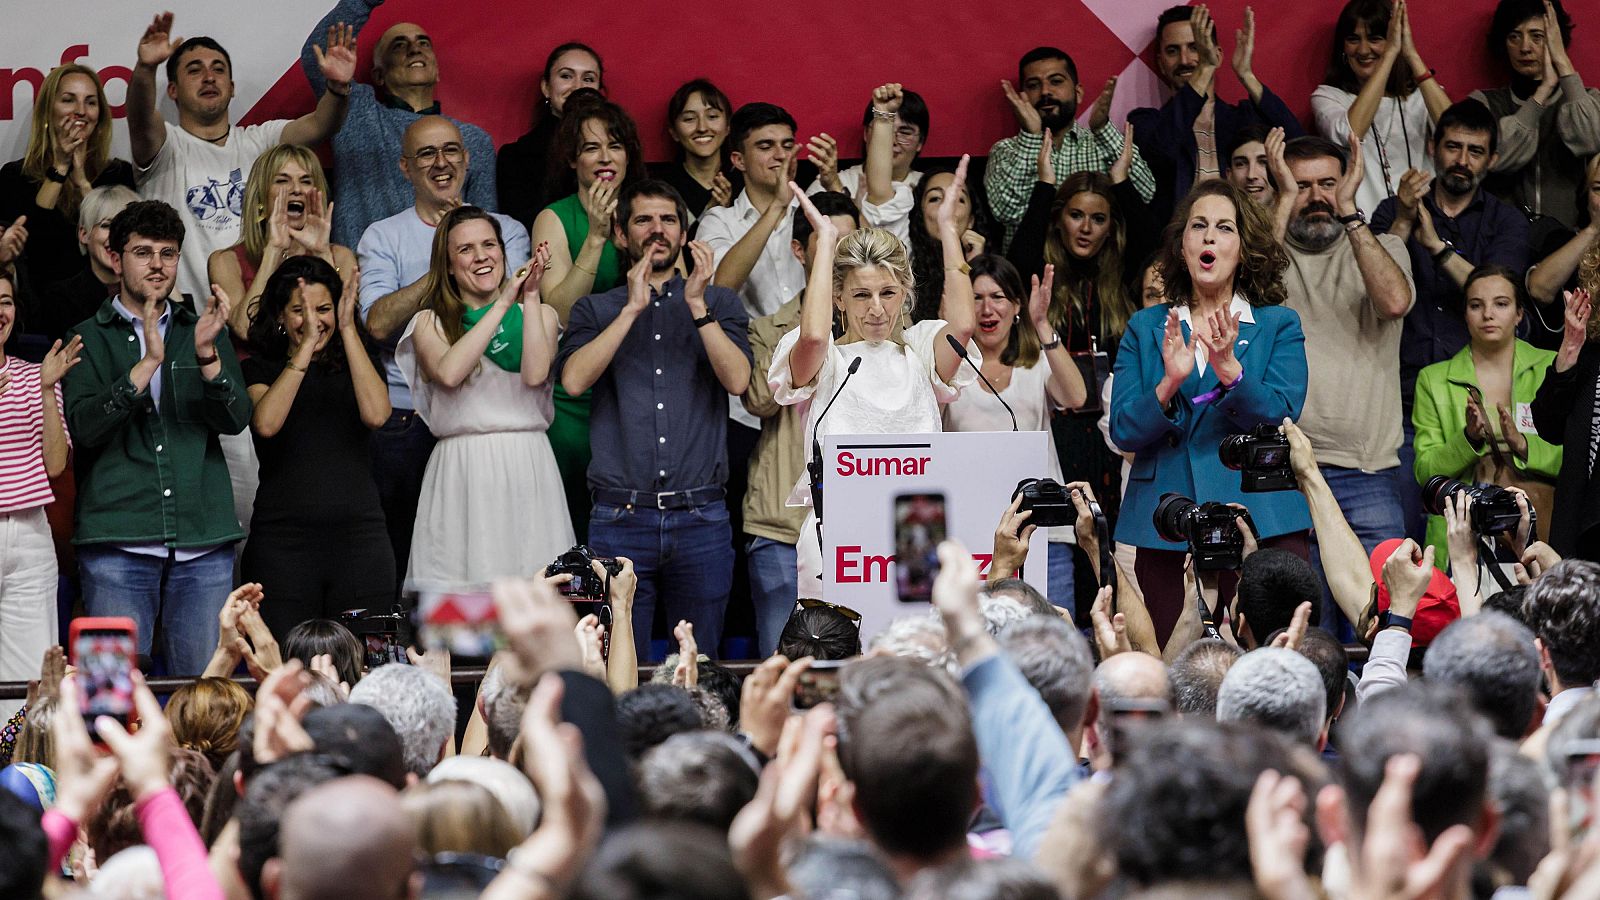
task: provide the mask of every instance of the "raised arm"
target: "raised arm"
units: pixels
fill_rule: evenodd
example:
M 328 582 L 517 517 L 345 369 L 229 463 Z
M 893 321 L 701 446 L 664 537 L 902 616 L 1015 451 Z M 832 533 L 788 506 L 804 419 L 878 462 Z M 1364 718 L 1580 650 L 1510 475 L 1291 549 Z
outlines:
M 357 61 L 355 31 L 351 26 L 337 23 L 327 29 L 326 50 L 321 46 L 313 45 L 312 50 L 324 82 L 324 90 L 313 111 L 289 123 L 282 133 L 282 142 L 310 146 L 331 138 L 342 125 L 347 109 Z
M 47 477 L 56 478 L 65 470 L 71 445 L 62 408 L 60 383 L 67 372 L 79 363 L 83 342 L 81 336 L 74 335 L 64 346 L 61 340 L 56 340 L 42 362 L 40 371 L 43 426 L 43 454 Z
M 359 415 L 364 425 L 374 431 L 386 423 L 392 411 L 385 378 L 376 368 L 368 351 L 359 326 L 356 313 L 359 306 L 359 269 L 352 265 L 349 276 L 345 280 L 337 311 L 338 338 L 342 343 L 355 392 Z
M 1530 295 L 1541 304 L 1549 304 L 1561 296 L 1562 290 L 1578 269 L 1585 254 L 1592 248 L 1600 244 L 1600 194 L 1592 191 L 1588 193 L 1587 205 L 1590 222 L 1560 247 L 1528 270 L 1526 277 L 1526 286 Z
M 903 100 L 902 86 L 898 83 L 889 83 L 874 89 L 872 97 L 872 118 L 868 128 L 864 169 L 867 186 L 867 202 L 877 205 L 886 204 L 893 196 L 893 166 L 892 159 L 897 114 Z
M 553 209 L 544 209 L 534 218 L 533 241 L 549 246 L 549 260 L 538 285 L 544 302 L 553 308 L 564 324 L 578 299 L 592 292 L 603 249 L 610 238 L 620 185 L 617 181 L 597 179 L 587 190 L 580 190 L 578 196 L 589 223 L 584 239 L 574 253 L 558 215 Z
M 1408 274 L 1381 244 L 1370 228 L 1364 225 L 1346 226 L 1346 235 L 1351 244 L 1369 301 L 1381 319 L 1389 320 L 1405 316 L 1414 302 L 1414 289 Z M 1351 136 L 1349 163 L 1336 191 L 1336 209 L 1339 217 L 1357 213 L 1356 196 L 1364 177 L 1362 142 Z
M 734 307 L 723 312 L 738 312 L 726 323 L 719 317 L 695 327 L 719 382 L 731 396 L 743 395 L 750 381 L 752 360 L 746 338 L 737 342 L 729 330 L 742 334 L 748 330 L 741 303 L 719 304 Z M 686 245 L 693 259 L 694 269 L 686 279 L 685 301 L 693 318 L 698 322 L 710 314 L 706 294 L 713 271 L 713 253 L 704 242 L 694 241 Z
M 256 384 L 247 388 L 254 407 L 251 420 L 252 430 L 262 438 L 271 438 L 277 434 L 286 420 L 314 356 L 318 337 L 318 318 L 312 309 L 306 307 L 302 316 L 299 343 L 293 356 L 287 360 L 282 371 L 270 386 Z M 305 280 L 300 278 L 297 289 L 303 299 L 306 286 Z
M 1086 402 L 1089 394 L 1081 372 L 1049 320 L 1049 307 L 1052 294 L 1054 271 L 1053 265 L 1046 264 L 1043 279 L 1032 276 L 1028 310 L 1030 321 L 1041 346 L 1047 348 L 1043 354 L 1050 367 L 1050 378 L 1046 385 L 1047 392 L 1056 406 L 1062 409 L 1077 409 Z
M 790 351 L 790 368 L 793 384 L 798 388 L 814 383 L 821 370 L 831 343 L 833 314 L 833 266 L 839 237 L 837 228 L 829 217 L 823 216 L 794 183 L 790 181 L 790 188 L 799 197 L 802 211 L 814 229 L 816 250 L 803 300 L 799 329 L 800 335 Z
M 314 95 L 320 98 L 325 90 L 326 82 L 322 72 L 318 51 L 328 49 L 325 39 L 335 26 L 342 24 L 347 25 L 352 35 L 357 37 L 370 17 L 373 8 L 383 0 L 337 0 L 335 6 L 311 29 L 302 48 L 301 57 L 301 66 Z
M 958 195 L 966 188 L 966 178 L 970 157 L 964 154 L 957 167 L 954 179 L 943 195 L 937 214 L 937 220 L 945 274 L 940 313 L 946 323 L 935 343 L 935 364 L 938 375 L 945 382 L 951 381 L 963 361 L 946 338 L 953 338 L 964 347 L 969 342 L 976 327 L 976 310 L 971 280 L 962 272 L 966 266 L 960 234 L 954 221 Z
M 795 176 L 798 158 L 797 154 L 790 157 L 789 166 L 772 201 L 756 222 L 722 254 L 717 262 L 713 283 L 736 291 L 742 289 L 764 250 L 768 239 L 787 215 L 792 198 L 805 195 L 792 180 Z
M 1301 492 L 1306 497 L 1322 557 L 1325 580 L 1336 603 L 1348 621 L 1359 624 L 1372 595 L 1373 580 L 1366 551 L 1349 524 L 1320 471 L 1310 442 L 1294 422 L 1285 418 L 1281 429 L 1290 442 L 1291 465 Z
M 629 269 L 627 276 L 628 300 L 610 324 L 596 333 L 593 321 L 578 321 L 576 313 L 569 327 L 567 338 L 569 345 L 576 344 L 577 348 L 567 355 L 559 367 L 558 376 L 563 389 L 571 396 L 578 396 L 591 388 L 604 374 L 638 316 L 648 307 L 651 294 L 649 279 L 651 270 L 650 255 L 646 254 Z
M 1360 89 L 1346 113 L 1350 129 L 1357 139 L 1364 139 L 1385 96 L 1390 76 L 1394 66 L 1398 64 L 1404 41 L 1404 12 L 1405 0 L 1395 0 L 1391 11 L 1384 49 L 1377 67 Z
M 442 323 L 431 313 L 418 319 L 412 337 L 415 342 L 419 364 L 429 379 L 447 388 L 458 388 L 471 375 L 510 308 L 520 297 L 528 278 L 519 283 L 508 278 L 497 292 L 488 312 L 452 344 L 445 335 Z
M 170 35 L 174 14 L 167 12 L 156 16 L 143 34 L 137 48 L 137 63 L 129 79 L 125 105 L 130 137 L 133 162 L 141 168 L 151 164 L 164 145 L 166 137 L 166 125 L 157 112 L 156 70 L 175 52 L 182 39 Z
M 1451 100 L 1420 56 L 1414 42 L 1414 36 L 1409 17 L 1409 7 L 1404 0 L 1397 0 L 1392 17 L 1400 19 L 1402 28 L 1402 52 L 1405 62 L 1409 67 L 1429 113 L 1430 122 L 1437 123 L 1443 113 L 1451 104 Z

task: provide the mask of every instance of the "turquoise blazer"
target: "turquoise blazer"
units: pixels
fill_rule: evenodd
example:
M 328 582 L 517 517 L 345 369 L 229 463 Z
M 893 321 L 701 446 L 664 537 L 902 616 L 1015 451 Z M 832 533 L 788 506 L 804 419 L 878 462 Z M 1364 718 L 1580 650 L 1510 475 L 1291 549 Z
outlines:
M 1129 320 L 1115 363 L 1110 415 L 1111 439 L 1122 450 L 1135 453 L 1115 534 L 1115 540 L 1150 549 L 1185 550 L 1185 545 L 1162 541 L 1151 520 L 1161 494 L 1175 492 L 1199 501 L 1238 502 L 1248 507 L 1260 537 L 1271 537 L 1310 528 L 1311 522 L 1306 500 L 1297 490 L 1247 494 L 1240 490 L 1240 473 L 1225 468 L 1217 454 L 1225 436 L 1247 432 L 1259 424 L 1300 418 L 1307 389 L 1307 364 L 1300 318 L 1294 310 L 1281 306 L 1253 307 L 1254 322 L 1241 321 L 1234 353 L 1244 369 L 1240 385 L 1213 400 L 1196 405 L 1194 399 L 1218 387 L 1214 369 L 1193 372 L 1176 395 L 1170 417 L 1158 404 L 1154 391 L 1164 374 L 1161 346 L 1170 304 L 1162 304 L 1141 310 Z

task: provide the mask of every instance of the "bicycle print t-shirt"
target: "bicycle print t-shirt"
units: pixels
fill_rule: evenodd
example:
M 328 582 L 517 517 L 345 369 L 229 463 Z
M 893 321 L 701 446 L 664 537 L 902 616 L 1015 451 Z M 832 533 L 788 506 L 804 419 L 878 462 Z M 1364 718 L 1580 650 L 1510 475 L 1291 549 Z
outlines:
M 234 126 L 221 146 L 190 134 L 174 123 L 166 122 L 166 140 L 150 166 L 136 171 L 141 196 L 166 202 L 178 210 L 185 226 L 178 277 L 179 290 L 192 296 L 201 309 L 210 292 L 206 265 L 211 252 L 237 243 L 241 236 L 244 190 L 253 164 L 259 155 L 279 142 L 289 120 L 276 120 L 256 125 Z

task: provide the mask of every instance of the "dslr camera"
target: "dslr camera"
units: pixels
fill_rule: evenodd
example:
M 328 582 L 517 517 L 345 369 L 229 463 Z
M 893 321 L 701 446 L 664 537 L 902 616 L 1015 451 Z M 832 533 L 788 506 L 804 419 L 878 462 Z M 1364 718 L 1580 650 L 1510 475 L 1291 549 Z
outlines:
M 1290 449 L 1287 437 L 1281 434 L 1275 424 L 1260 424 L 1247 433 L 1231 435 L 1225 438 L 1219 448 L 1219 460 L 1229 469 L 1241 472 L 1241 490 L 1245 492 L 1266 492 L 1284 490 L 1296 490 L 1298 486 L 1290 462 Z
M 1026 478 L 1019 482 L 1012 496 L 1013 501 L 1020 495 L 1021 501 L 1017 511 L 1033 511 L 1028 523 L 1040 527 L 1067 526 L 1076 525 L 1077 511 L 1068 488 L 1051 478 Z M 1101 512 L 1097 502 L 1089 501 L 1091 513 L 1100 517 Z
M 377 610 L 364 608 L 345 610 L 337 615 L 337 621 L 351 631 L 362 645 L 365 665 L 369 670 L 390 663 L 408 663 L 406 648 L 409 643 L 410 617 L 398 606 L 387 613 Z
M 609 577 L 619 574 L 622 568 L 616 559 L 597 556 L 587 545 L 580 544 L 561 554 L 544 571 L 546 578 L 567 573 L 572 576 L 571 581 L 557 586 L 562 596 L 574 599 L 601 602 L 607 600 Z M 591 565 L 592 561 L 601 563 L 608 577 L 604 579 L 597 575 Z
M 1242 515 L 1253 532 L 1255 527 L 1247 512 L 1216 501 L 1201 503 L 1170 491 L 1161 496 L 1153 516 L 1154 527 L 1163 540 L 1187 544 L 1197 571 L 1238 570 L 1242 563 L 1244 538 L 1234 519 Z
M 1495 485 L 1473 486 L 1446 476 L 1434 476 L 1427 481 L 1422 490 L 1422 503 L 1428 513 L 1443 516 L 1448 496 L 1463 492 L 1473 501 L 1469 511 L 1470 524 L 1475 533 L 1485 537 L 1505 533 L 1514 533 L 1519 526 L 1521 515 L 1515 495 L 1510 491 Z M 1530 537 L 1536 530 L 1536 521 L 1534 512 L 1530 506 Z

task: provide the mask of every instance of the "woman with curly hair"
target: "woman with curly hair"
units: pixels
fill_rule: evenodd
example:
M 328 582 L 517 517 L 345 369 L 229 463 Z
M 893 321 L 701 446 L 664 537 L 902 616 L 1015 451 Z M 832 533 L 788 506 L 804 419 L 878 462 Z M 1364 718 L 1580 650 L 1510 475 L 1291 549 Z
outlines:
M 225 677 L 201 677 L 178 688 L 171 696 L 164 710 L 177 746 L 201 753 L 219 772 L 227 757 L 238 748 L 239 729 L 253 708 L 253 698 L 237 683 Z
M 1113 378 L 1110 424 L 1112 442 L 1134 455 L 1115 540 L 1137 547 L 1135 570 L 1160 641 L 1165 642 L 1182 610 L 1185 544 L 1165 541 L 1157 532 L 1152 517 L 1163 494 L 1173 492 L 1195 500 L 1247 504 L 1263 546 L 1279 546 L 1308 558 L 1309 510 L 1299 492 L 1242 493 L 1239 474 L 1224 467 L 1217 453 L 1225 437 L 1300 416 L 1308 384 L 1304 340 L 1298 314 L 1282 305 L 1287 295 L 1281 278 L 1289 263 L 1265 210 L 1228 182 L 1212 181 L 1199 185 L 1181 204 L 1167 230 L 1160 266 L 1168 301 L 1142 310 L 1130 317 Z

